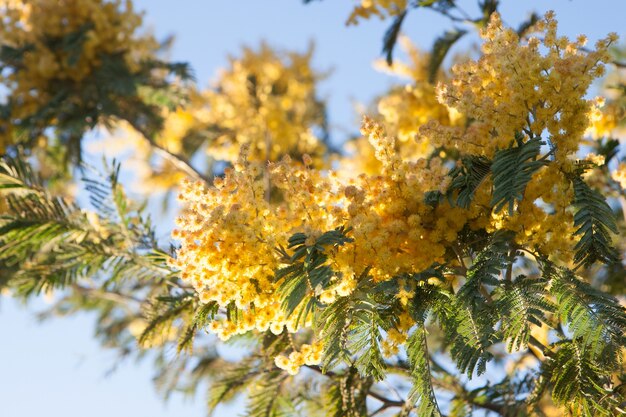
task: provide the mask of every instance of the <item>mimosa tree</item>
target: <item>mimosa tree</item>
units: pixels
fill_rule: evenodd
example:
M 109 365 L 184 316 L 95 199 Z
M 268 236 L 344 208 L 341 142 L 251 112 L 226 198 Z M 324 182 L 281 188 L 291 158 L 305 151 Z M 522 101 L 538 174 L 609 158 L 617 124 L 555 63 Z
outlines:
M 618 146 L 625 113 L 623 66 L 613 33 L 589 47 L 584 34 L 572 40 L 559 34 L 555 14 L 534 15 L 518 29 L 508 28 L 500 19 L 497 0 L 480 3 L 481 15 L 472 19 L 452 1 L 363 1 L 347 19 L 351 25 L 374 16 L 392 19 L 384 40 L 387 69 L 411 79 L 376 100 L 376 110 L 363 116 L 360 133 L 341 151 L 330 143 L 326 107 L 316 88 L 323 75 L 311 67 L 311 54 L 277 51 L 264 44 L 232 58 L 214 86 L 203 91 L 192 82 L 186 65 L 162 60 L 154 37 L 140 33 L 141 19 L 129 1 L 83 0 L 3 0 L 0 31 L 2 80 L 7 96 L 1 108 L 0 219 L 0 286 L 14 296 L 27 298 L 55 290 L 60 295 L 50 313 L 95 312 L 101 342 L 128 355 L 155 350 L 158 381 L 165 393 L 180 389 L 194 392 L 202 381 L 209 381 L 209 409 L 246 392 L 248 416 L 468 416 L 472 415 L 529 416 L 612 416 L 626 414 L 624 359 L 626 317 L 624 302 L 625 265 L 626 162 Z M 84 165 L 82 143 L 93 129 L 107 130 L 105 141 L 125 140 L 148 168 L 138 187 L 147 195 L 155 191 L 175 191 L 181 204 L 169 243 L 156 240 L 147 209 L 128 195 L 117 162 L 105 162 L 100 169 Z M 399 35 L 406 15 L 428 8 L 466 26 L 441 35 L 427 54 Z M 477 29 L 482 40 L 480 54 L 443 67 L 447 53 L 467 31 Z M 243 342 L 246 351 L 236 363 L 220 358 L 216 345 Z M 603 97 L 589 98 L 592 82 L 604 76 L 610 68 Z M 412 62 L 402 64 L 392 55 L 399 41 Z M 83 199 L 68 191 L 75 182 L 83 184 Z M 177 358 L 167 361 L 166 349 L 177 346 Z

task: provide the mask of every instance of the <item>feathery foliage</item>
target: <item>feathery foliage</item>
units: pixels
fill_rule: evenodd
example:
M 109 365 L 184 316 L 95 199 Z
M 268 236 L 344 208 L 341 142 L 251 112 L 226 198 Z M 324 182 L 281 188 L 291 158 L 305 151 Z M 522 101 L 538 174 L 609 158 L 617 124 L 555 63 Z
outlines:
M 436 82 L 437 75 L 442 63 L 452 46 L 468 32 L 465 30 L 457 28 L 453 30 L 448 30 L 441 36 L 436 39 L 432 47 L 428 70 L 428 81 L 432 83 Z
M 462 160 L 462 164 L 455 168 L 449 173 L 452 180 L 447 190 L 448 200 L 463 208 L 468 208 L 473 199 L 477 189 L 490 172 L 491 163 L 487 158 L 481 157 L 467 157 Z M 456 201 L 454 201 L 454 194 L 456 191 Z
M 102 212 L 108 195 L 111 205 L 105 211 L 118 213 L 119 218 L 109 220 L 84 210 L 63 198 L 50 195 L 32 169 L 23 161 L 5 158 L 0 163 L 0 190 L 8 206 L 8 212 L 0 216 L 0 263 L 15 272 L 11 274 L 19 293 L 29 295 L 53 288 L 64 287 L 85 277 L 94 277 L 106 271 L 110 283 L 125 277 L 148 278 L 162 277 L 171 273 L 165 264 L 166 255 L 156 247 L 149 220 L 145 220 L 137 213 L 130 212 L 114 170 L 106 183 L 90 180 L 88 190 Z
M 598 358 L 607 346 L 626 346 L 624 335 L 626 331 L 626 309 L 613 297 L 595 288 L 581 280 L 570 270 L 563 268 L 556 267 L 552 264 L 546 263 L 543 270 L 544 274 L 550 281 L 549 291 L 556 299 L 557 311 L 561 321 L 567 325 L 567 329 L 571 336 L 581 347 L 589 350 L 594 358 Z
M 491 204 L 494 208 L 495 212 L 499 212 L 508 205 L 509 214 L 512 215 L 514 211 L 514 203 L 522 200 L 526 186 L 531 179 L 533 174 L 547 162 L 537 159 L 541 148 L 544 143 L 540 137 L 535 137 L 523 142 L 523 135 L 517 134 L 515 140 L 516 146 L 501 150 L 495 154 L 491 168 L 493 175 L 493 192 Z
M 574 341 L 562 341 L 554 345 L 555 351 L 551 351 L 542 365 L 539 383 L 537 389 L 534 393 L 535 399 L 548 385 L 551 389 L 554 402 L 567 408 L 572 415 L 589 417 L 596 416 L 614 416 L 624 413 L 617 406 L 616 401 L 609 390 L 605 387 L 610 385 L 610 369 L 601 367 L 593 358 L 590 351 Z
M 574 205 L 577 209 L 574 220 L 574 225 L 577 229 L 575 235 L 580 236 L 576 248 L 576 254 L 574 260 L 577 265 L 589 266 L 598 261 L 607 264 L 615 263 L 619 257 L 612 245 L 611 233 L 618 233 L 615 217 L 612 210 L 603 197 L 599 192 L 590 188 L 578 174 L 572 180 L 574 191 Z
M 411 375 L 414 382 L 413 387 L 408 397 L 407 401 L 417 405 L 417 415 L 427 417 L 440 417 L 441 413 L 439 409 L 431 381 L 432 373 L 429 363 L 430 359 L 426 337 L 426 328 L 421 323 L 408 339 L 407 350 L 408 359 L 411 365 Z
M 325 233 L 315 240 L 311 246 L 307 244 L 307 235 L 300 233 L 294 234 L 289 240 L 287 249 L 294 251 L 290 256 L 284 248 L 278 248 L 277 251 L 287 266 L 278 270 L 275 275 L 275 279 L 282 282 L 279 289 L 283 299 L 282 304 L 289 316 L 297 311 L 300 317 L 306 317 L 318 303 L 317 298 L 323 289 L 327 288 L 334 274 L 328 263 L 328 258 L 325 251 L 334 247 L 343 245 L 352 241 L 346 234 L 350 231 L 343 228 L 339 228 Z M 302 304 L 306 299 L 306 305 Z
M 531 325 L 541 326 L 548 321 L 545 313 L 552 313 L 555 307 L 553 303 L 544 296 L 549 282 L 543 277 L 529 277 L 521 274 L 512 282 L 508 282 L 494 291 L 494 296 L 497 297 L 496 305 L 501 321 L 502 338 L 506 342 L 507 350 L 513 352 L 526 349 L 531 333 Z
M 320 330 L 321 339 L 324 344 L 324 351 L 323 370 L 333 369 L 341 362 L 354 366 L 362 377 L 372 377 L 376 381 L 384 378 L 386 366 L 380 348 L 382 336 L 381 330 L 390 327 L 386 317 L 394 307 L 392 305 L 377 303 L 375 299 L 376 295 L 376 286 L 368 277 L 368 269 L 361 274 L 360 284 L 352 294 L 341 298 L 323 310 L 320 316 L 320 322 L 322 326 Z

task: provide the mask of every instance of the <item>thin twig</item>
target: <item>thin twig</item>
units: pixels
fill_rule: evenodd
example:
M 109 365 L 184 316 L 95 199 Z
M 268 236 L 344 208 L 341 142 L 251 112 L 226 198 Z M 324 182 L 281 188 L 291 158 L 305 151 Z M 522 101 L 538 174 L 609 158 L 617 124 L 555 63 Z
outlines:
M 137 132 L 141 134 L 148 144 L 154 149 L 157 154 L 171 163 L 178 169 L 183 172 L 196 181 L 202 181 L 211 184 L 211 179 L 195 168 L 191 164 L 186 158 L 181 155 L 172 152 L 167 149 L 156 142 L 149 133 L 135 122 L 131 120 L 125 119 Z
M 202 181 L 207 183 L 211 183 L 210 179 L 195 168 L 183 157 L 168 150 L 155 142 L 155 141 L 144 136 L 150 145 L 155 151 L 160 156 L 165 159 L 181 171 L 197 181 Z
M 404 401 L 398 401 L 387 398 L 382 395 L 377 393 L 373 391 L 368 391 L 367 395 L 381 402 L 387 407 L 384 408 L 397 407 L 403 407 L 405 403 Z M 337 376 L 337 374 L 330 372 L 323 372 L 319 366 L 311 365 L 304 365 L 308 368 L 322 375 L 326 376 L 330 378 Z

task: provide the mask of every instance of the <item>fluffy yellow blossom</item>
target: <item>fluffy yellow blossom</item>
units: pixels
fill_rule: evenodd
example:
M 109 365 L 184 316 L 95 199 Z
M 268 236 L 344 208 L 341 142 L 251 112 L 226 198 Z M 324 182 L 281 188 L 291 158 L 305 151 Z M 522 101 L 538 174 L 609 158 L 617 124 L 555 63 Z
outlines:
M 376 172 L 347 176 L 331 170 L 318 169 L 308 153 L 301 152 L 298 159 L 285 156 L 278 162 L 265 163 L 266 159 L 281 155 L 266 153 L 253 142 L 234 140 L 241 150 L 235 164 L 211 185 L 185 183 L 180 198 L 185 205 L 173 235 L 181 244 L 171 264 L 180 270 L 182 279 L 196 289 L 202 302 L 215 302 L 222 308 L 236 309 L 237 314 L 221 315 L 208 328 L 222 339 L 250 331 L 296 333 L 311 327 L 312 315 L 297 320 L 283 309 L 278 290 L 281 281 L 273 274 L 284 262 L 279 251 L 295 233 L 305 233 L 304 246 L 311 249 L 324 232 L 342 227 L 350 231 L 351 242 L 328 249 L 326 262 L 334 274 L 325 288 L 308 288 L 308 295 L 327 305 L 354 293 L 365 270 L 374 283 L 395 279 L 399 289 L 395 296 L 401 306 L 408 306 L 418 284 L 402 281 L 401 276 L 425 271 L 434 264 L 448 262 L 463 228 L 493 232 L 504 229 L 514 231 L 517 244 L 568 260 L 574 247 L 572 162 L 588 124 L 591 102 L 584 98 L 587 87 L 599 72 L 611 39 L 599 42 L 595 52 L 579 53 L 584 38 L 572 43 L 556 36 L 556 23 L 549 14 L 537 27 L 545 32 L 542 50 L 537 39 L 522 44 L 514 32 L 503 28 L 497 15 L 483 33 L 485 43 L 481 60 L 458 65 L 450 82 L 438 87 L 440 120 L 433 113 L 419 135 L 434 147 L 443 147 L 440 153 L 407 157 L 398 145 L 402 124 L 379 123 L 365 116 L 360 130 L 378 167 Z M 543 159 L 550 161 L 535 171 L 513 211 L 491 212 L 492 177 L 485 178 L 475 191 L 472 203 L 467 209 L 452 205 L 444 198 L 433 204 L 426 202 L 427 193 L 449 191 L 451 165 L 445 160 L 447 152 L 493 157 L 496 151 L 509 146 L 516 135 L 521 142 L 541 135 L 553 145 Z M 321 348 L 306 345 L 274 358 L 277 366 L 294 375 L 302 365 L 319 363 Z M 398 354 L 415 322 L 408 313 L 402 314 L 380 344 L 386 356 Z M 454 126 L 449 108 L 454 106 L 468 122 Z M 442 286 L 447 284 L 432 276 L 418 285 Z M 419 128 L 411 125 L 407 134 Z
M 215 159 L 233 162 L 237 159 L 241 145 L 249 145 L 249 158 L 254 161 L 276 161 L 285 154 L 298 155 L 308 154 L 318 161 L 325 148 L 314 131 L 324 128 L 324 106 L 317 96 L 316 85 L 322 76 L 311 69 L 312 47 L 305 54 L 295 53 L 281 54 L 262 44 L 258 52 L 246 47 L 241 58 L 231 58 L 229 67 L 222 71 L 215 83 L 215 88 L 206 92 L 205 99 L 209 110 L 208 121 L 213 127 L 215 139 L 209 143 L 207 152 Z
M 294 350 L 288 356 L 280 355 L 275 358 L 275 363 L 278 368 L 285 370 L 291 375 L 296 375 L 301 367 L 304 365 L 317 365 L 321 363 L 322 345 L 318 342 L 313 344 L 302 344 L 300 347 L 300 351 Z
M 0 12 L 3 17 L 0 23 L 0 36 L 4 47 L 19 50 L 27 49 L 20 63 L 9 63 L 15 70 L 3 73 L 0 79 L 11 91 L 11 101 L 20 104 L 12 107 L 11 119 L 24 119 L 34 115 L 50 102 L 60 98 L 56 96 L 60 87 L 70 84 L 76 85 L 92 76 L 95 70 L 101 66 L 103 56 L 120 55 L 130 71 L 139 71 L 139 64 L 154 53 L 158 43 L 150 36 L 137 36 L 136 32 L 142 21 L 141 16 L 135 12 L 131 1 L 77 0 L 0 0 Z M 2 126 L 4 139 L 0 141 L 0 148 L 10 140 L 5 137 L 11 136 L 11 126 Z
M 503 27 L 498 14 L 493 14 L 490 23 L 480 34 L 485 41 L 482 47 L 483 54 L 479 60 L 455 65 L 452 70 L 453 76 L 452 82 L 438 85 L 438 93 L 440 102 L 456 109 L 474 121 L 468 127 L 445 127 L 435 121 L 430 121 L 422 130 L 422 134 L 437 145 L 467 153 L 492 157 L 497 149 L 507 148 L 513 142 L 515 134 L 521 132 L 534 136 L 542 135 L 547 136 L 556 148 L 556 160 L 562 162 L 577 151 L 583 135 L 589 124 L 588 116 L 594 102 L 584 97 L 592 81 L 603 73 L 604 67 L 602 63 L 608 60 L 608 48 L 614 40 L 611 36 L 598 42 L 594 51 L 581 52 L 584 38 L 571 42 L 565 37 L 556 37 L 557 24 L 550 12 L 535 27 L 543 33 L 543 41 L 532 37 L 527 43 L 521 42 L 514 30 Z
M 409 58 L 409 65 L 397 59 L 390 68 L 386 63 L 377 62 L 375 66 L 382 71 L 398 76 L 411 79 L 410 83 L 393 88 L 378 100 L 377 109 L 380 116 L 379 121 L 384 127 L 387 133 L 397 139 L 395 143 L 396 150 L 403 159 L 413 161 L 427 157 L 434 151 L 433 144 L 424 136 L 418 137 L 420 127 L 429 121 L 433 120 L 444 126 L 462 126 L 465 122 L 464 117 L 454 109 L 438 102 L 435 87 L 428 81 L 428 63 L 430 59 L 429 55 L 420 51 L 405 37 L 400 37 L 399 42 Z M 345 173 L 363 173 L 372 174 L 380 172 L 380 165 L 368 140 L 362 137 L 349 142 L 346 146 L 349 156 L 342 159 L 340 165 Z M 440 70 L 439 79 L 446 79 L 446 74 Z
M 602 103 L 598 100 L 588 100 L 584 97 L 591 82 L 603 72 L 602 62 L 608 59 L 607 47 L 615 40 L 611 35 L 597 43 L 594 51 L 580 52 L 585 40 L 583 36 L 572 42 L 556 35 L 557 25 L 551 12 L 535 28 L 544 34 L 542 42 L 535 37 L 523 43 L 514 31 L 503 27 L 498 15 L 494 14 L 488 26 L 480 33 L 485 41 L 482 47 L 483 54 L 479 60 L 455 65 L 451 82 L 441 84 L 437 87 L 440 102 L 456 109 L 472 121 L 466 126 L 446 126 L 434 120 L 427 122 L 420 130 L 420 135 L 438 146 L 468 154 L 493 158 L 496 151 L 513 145 L 516 134 L 522 134 L 524 139 L 541 136 L 553 150 L 550 164 L 539 169 L 527 186 L 522 201 L 516 206 L 515 214 L 493 213 L 490 220 L 479 216 L 472 216 L 471 226 L 490 230 L 507 229 L 516 232 L 516 238 L 520 244 L 529 245 L 549 254 L 559 254 L 568 259 L 573 249 L 573 216 L 569 209 L 573 196 L 571 181 L 567 175 L 572 169 L 580 144 L 596 110 Z M 488 180 L 476 192 L 475 205 L 489 206 Z
M 381 174 L 373 176 L 362 175 L 347 184 L 340 182 L 338 177 L 287 158 L 266 168 L 262 163 L 247 162 L 245 150 L 239 161 L 210 187 L 200 183 L 184 185 L 180 197 L 186 207 L 179 218 L 173 236 L 182 243 L 172 264 L 181 270 L 181 277 L 195 288 L 203 302 L 215 301 L 222 307 L 233 305 L 242 313 L 237 321 L 222 321 L 212 329 L 222 339 L 252 330 L 282 332 L 284 324 L 289 332 L 297 332 L 300 326 L 281 309 L 274 273 L 281 263 L 274 249 L 285 244 L 295 232 L 304 232 L 308 236 L 306 244 L 313 245 L 321 232 L 344 226 L 352 228 L 354 243 L 340 247 L 329 254 L 329 261 L 338 275 L 318 296 L 327 304 L 352 293 L 365 266 L 371 266 L 370 274 L 377 281 L 387 280 L 400 273 L 418 272 L 443 259 L 447 246 L 456 239 L 456 234 L 465 224 L 466 219 L 462 209 L 446 207 L 432 208 L 423 202 L 424 192 L 434 189 L 445 189 L 447 182 L 447 169 L 438 158 L 413 162 L 404 161 L 394 152 L 394 140 L 385 135 L 382 128 L 367 118 L 363 125 L 363 132 L 369 139 L 382 166 Z M 272 187 L 282 196 L 276 202 L 268 197 L 265 169 L 269 169 Z

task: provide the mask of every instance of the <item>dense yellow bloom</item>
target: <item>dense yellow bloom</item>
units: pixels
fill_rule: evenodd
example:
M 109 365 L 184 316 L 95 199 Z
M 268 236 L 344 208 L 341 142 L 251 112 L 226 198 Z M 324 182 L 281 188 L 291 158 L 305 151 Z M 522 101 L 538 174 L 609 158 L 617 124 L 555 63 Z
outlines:
M 583 98 L 591 81 L 603 71 L 601 65 L 613 36 L 597 43 L 595 52 L 578 52 L 584 41 L 581 37 L 574 43 L 556 36 L 556 23 L 550 13 L 537 27 L 544 32 L 545 55 L 535 39 L 522 44 L 514 32 L 503 28 L 496 14 L 484 33 L 483 58 L 456 66 L 451 80 L 434 90 L 424 83 L 407 90 L 413 98 L 399 97 L 382 101 L 383 122 L 379 123 L 365 117 L 361 131 L 375 162 L 375 171 L 352 175 L 316 168 L 314 159 L 305 153 L 301 163 L 286 156 L 278 162 L 266 164 L 262 147 L 254 148 L 254 142 L 231 141 L 243 145 L 236 164 L 212 185 L 185 183 L 180 198 L 185 205 L 173 235 L 182 244 L 171 264 L 180 270 L 182 278 L 196 289 L 202 302 L 216 301 L 221 307 L 237 307 L 237 319 L 220 316 L 209 326 L 222 340 L 250 330 L 294 333 L 311 326 L 312 316 L 297 322 L 282 309 L 274 273 L 282 264 L 274 248 L 286 246 L 290 236 L 301 231 L 307 236 L 304 244 L 311 247 L 324 232 L 341 227 L 349 228 L 352 242 L 327 251 L 328 262 L 335 274 L 327 288 L 308 289 L 323 305 L 352 294 L 365 270 L 376 283 L 396 278 L 400 287 L 395 298 L 406 307 L 418 284 L 404 282 L 399 275 L 423 272 L 436 263 L 449 263 L 461 229 L 511 230 L 520 246 L 567 260 L 574 248 L 571 174 L 575 156 L 589 123 L 594 102 Z M 472 203 L 467 209 L 450 205 L 445 198 L 432 205 L 426 202 L 427 192 L 448 192 L 451 166 L 443 158 L 446 150 L 492 158 L 497 151 L 511 145 L 516 134 L 522 133 L 524 141 L 540 135 L 548 138 L 554 150 L 545 157 L 549 162 L 534 173 L 513 213 L 491 211 L 492 178 L 487 177 L 476 190 Z M 275 359 L 276 365 L 294 375 L 303 364 L 315 364 L 321 358 L 309 355 L 322 347 L 303 346 Z M 398 353 L 414 323 L 405 313 L 389 331 L 381 345 L 386 356 Z M 425 155 L 403 152 L 400 137 L 412 142 L 417 131 L 431 150 Z M 438 278 L 430 278 L 427 285 L 444 285 Z M 433 155 L 432 149 L 444 147 L 443 156 Z M 589 155 L 590 161 L 602 162 L 597 156 Z M 453 115 L 452 106 L 463 116 Z
M 136 32 L 142 21 L 141 16 L 133 10 L 132 2 L 128 0 L 122 5 L 122 1 L 90 0 L 0 0 L 0 12 L 3 17 L 0 21 L 0 37 L 4 46 L 25 52 L 21 62 L 9 62 L 17 70 L 0 75 L 0 81 L 11 90 L 11 101 L 20 104 L 12 108 L 11 119 L 22 119 L 32 116 L 44 105 L 54 99 L 61 85 L 80 82 L 88 78 L 102 63 L 102 56 L 120 54 L 130 71 L 139 71 L 139 63 L 151 55 L 157 45 L 152 36 L 137 36 Z M 4 138 L 0 142 L 0 149 L 9 139 L 11 125 L 3 126 Z M 80 106 L 81 102 L 72 104 Z
M 287 320 L 279 307 L 279 301 L 275 292 L 277 285 L 273 279 L 274 272 L 279 265 L 274 249 L 280 244 L 284 245 L 295 231 L 304 230 L 304 212 L 308 211 L 317 222 L 306 226 L 318 230 L 327 230 L 330 225 L 324 218 L 321 208 L 298 206 L 292 211 L 286 202 L 277 206 L 269 203 L 267 197 L 267 172 L 264 164 L 259 162 L 246 163 L 247 154 L 245 150 L 233 169 L 227 169 L 224 179 L 216 178 L 213 186 L 207 188 L 202 184 L 185 184 L 180 197 L 188 206 L 177 221 L 178 228 L 173 236 L 181 240 L 181 247 L 174 265 L 181 269 L 183 279 L 191 283 L 199 293 L 202 301 L 215 301 L 224 307 L 232 303 L 242 311 L 242 318 L 236 324 L 229 322 L 216 323 L 212 330 L 225 339 L 234 334 L 256 329 L 263 331 L 270 329 L 276 333 L 281 333 L 285 325 L 290 332 L 296 332 L 295 323 Z M 301 186 L 303 181 L 308 184 L 313 181 L 304 177 L 309 169 L 294 167 L 291 184 Z
M 237 159 L 242 145 L 249 145 L 249 158 L 254 161 L 278 160 L 283 154 L 302 155 L 306 153 L 318 160 L 324 151 L 324 146 L 316 135 L 315 129 L 323 128 L 324 116 L 323 104 L 317 97 L 316 85 L 321 76 L 311 69 L 312 47 L 304 54 L 295 53 L 281 54 L 263 44 L 258 52 L 245 47 L 241 58 L 231 58 L 229 67 L 222 71 L 215 83 L 216 88 L 205 92 L 204 97 L 209 110 L 207 121 L 215 127 L 217 138 L 209 144 L 208 154 L 215 159 L 233 162 Z
M 438 158 L 413 162 L 404 161 L 395 154 L 394 140 L 384 135 L 381 127 L 366 119 L 362 131 L 369 139 L 382 166 L 380 175 L 362 175 L 347 183 L 342 183 L 334 172 L 325 173 L 313 168 L 309 157 L 304 158 L 305 164 L 295 163 L 288 158 L 269 167 L 271 183 L 281 194 L 280 203 L 268 202 L 267 181 L 264 164 L 246 161 L 247 153 L 243 153 L 238 163 L 210 188 L 200 183 L 185 185 L 180 198 L 187 206 L 178 220 L 174 237 L 181 241 L 181 246 L 172 264 L 182 271 L 181 277 L 195 287 L 204 302 L 215 301 L 224 307 L 232 303 L 243 313 L 236 323 L 225 320 L 216 322 L 211 329 L 222 338 L 254 329 L 281 333 L 284 325 L 290 333 L 300 328 L 281 311 L 273 274 L 280 264 L 274 248 L 286 245 L 288 238 L 297 232 L 304 232 L 313 239 L 325 231 L 341 226 L 352 227 L 355 242 L 329 254 L 329 260 L 338 274 L 320 299 L 330 304 L 338 297 L 349 295 L 356 285 L 356 279 L 367 265 L 371 266 L 370 274 L 377 281 L 387 280 L 400 273 L 422 271 L 438 260 L 443 263 L 446 245 L 455 241 L 457 233 L 467 221 L 462 209 L 441 206 L 434 209 L 423 202 L 424 192 L 435 189 L 445 190 L 448 181 L 447 170 Z
M 580 51 L 586 40 L 583 36 L 572 42 L 556 34 L 557 24 L 552 13 L 548 13 L 545 19 L 537 23 L 536 29 L 543 32 L 543 41 L 531 37 L 526 43 L 520 41 L 515 31 L 503 27 L 498 15 L 494 14 L 489 25 L 481 34 L 485 42 L 482 47 L 483 54 L 478 61 L 471 61 L 454 66 L 452 82 L 438 85 L 439 102 L 455 108 L 473 121 L 467 126 L 445 126 L 433 119 L 421 128 L 421 136 L 444 148 L 457 150 L 464 154 L 480 155 L 492 158 L 497 150 L 511 146 L 516 133 L 523 133 L 524 140 L 542 135 L 554 150 L 553 160 L 549 165 L 538 170 L 527 187 L 523 199 L 512 216 L 504 213 L 493 214 L 489 224 L 485 224 L 483 219 L 472 225 L 492 231 L 503 228 L 517 232 L 517 241 L 537 248 L 545 253 L 570 255 L 573 247 L 573 217 L 569 208 L 574 194 L 567 174 L 573 169 L 573 163 L 584 135 L 597 110 L 600 101 L 584 99 L 588 88 L 593 79 L 603 74 L 602 62 L 608 60 L 607 47 L 616 40 L 614 34 L 598 42 L 595 50 L 587 53 Z M 479 192 L 476 198 L 479 205 L 481 196 Z
M 556 148 L 556 160 L 563 165 L 568 157 L 575 154 L 589 123 L 588 115 L 592 108 L 593 102 L 584 98 L 588 88 L 595 78 L 602 75 L 604 70 L 602 63 L 609 59 L 607 49 L 616 39 L 614 35 L 598 42 L 595 50 L 588 53 L 580 51 L 586 40 L 582 36 L 572 43 L 565 37 L 556 37 L 557 24 L 551 12 L 535 27 L 543 32 L 543 41 L 531 37 L 526 43 L 522 43 L 514 30 L 503 27 L 498 15 L 494 14 L 489 25 L 481 34 L 485 42 L 482 47 L 483 54 L 479 60 L 466 62 L 453 67 L 453 79 L 451 83 L 438 85 L 439 100 L 475 121 L 467 127 L 444 127 L 435 121 L 429 122 L 422 131 L 424 135 L 438 145 L 459 150 L 464 153 L 492 157 L 496 150 L 508 147 L 513 141 L 516 132 L 523 132 L 527 135 L 549 137 L 550 141 Z

